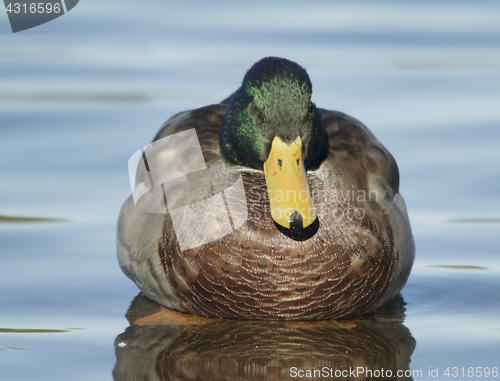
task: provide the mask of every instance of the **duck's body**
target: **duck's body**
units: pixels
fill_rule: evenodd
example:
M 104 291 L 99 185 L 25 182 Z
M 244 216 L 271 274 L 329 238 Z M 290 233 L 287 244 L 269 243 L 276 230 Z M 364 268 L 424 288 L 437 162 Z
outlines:
M 414 245 L 403 197 L 398 193 L 399 175 L 395 160 L 366 127 L 358 121 L 342 113 L 315 108 L 313 112 L 322 116 L 324 132 L 320 136 L 313 155 L 303 154 L 314 211 L 315 222 L 294 231 L 290 217 L 290 226 L 284 227 L 275 222 L 268 196 L 269 180 L 261 169 L 247 168 L 238 160 L 231 161 L 243 181 L 246 199 L 247 216 L 240 227 L 233 223 L 230 233 L 202 245 L 181 250 L 170 214 L 153 214 L 141 212 L 131 196 L 124 204 L 119 218 L 117 242 L 119 263 L 122 269 L 138 286 L 146 296 L 172 309 L 206 316 L 245 319 L 327 319 L 354 317 L 371 311 L 397 295 L 407 281 L 414 258 Z M 223 103 L 177 114 L 165 123 L 153 141 L 195 128 L 211 181 L 213 195 L 226 188 L 228 184 L 214 175 L 216 168 L 227 166 L 231 158 L 222 139 L 230 108 L 238 101 L 234 95 L 231 104 Z M 193 235 L 200 234 L 201 226 L 191 226 Z M 268 147 L 263 159 L 270 155 Z

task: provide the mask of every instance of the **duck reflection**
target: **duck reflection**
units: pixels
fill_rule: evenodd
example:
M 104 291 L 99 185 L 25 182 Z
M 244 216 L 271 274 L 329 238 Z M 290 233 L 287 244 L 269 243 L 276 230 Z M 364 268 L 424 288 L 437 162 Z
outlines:
M 259 321 L 241 321 L 205 318 L 168 310 L 140 294 L 133 301 L 126 315 L 131 325 L 115 339 L 116 364 L 113 372 L 114 380 L 303 380 L 354 379 L 358 380 L 411 379 L 404 374 L 409 368 L 410 358 L 416 344 L 408 329 L 403 325 L 405 304 L 401 296 L 369 315 L 350 321 L 291 322 Z

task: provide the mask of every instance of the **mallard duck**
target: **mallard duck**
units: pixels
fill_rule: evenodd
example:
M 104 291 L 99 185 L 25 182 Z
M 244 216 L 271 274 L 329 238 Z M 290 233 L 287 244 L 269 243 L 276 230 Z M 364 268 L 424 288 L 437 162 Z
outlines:
M 171 309 L 204 316 L 243 319 L 267 319 L 320 320 L 358 317 L 375 309 L 395 297 L 406 283 L 414 260 L 414 243 L 404 201 L 399 192 L 399 172 L 394 158 L 361 122 L 343 113 L 319 108 L 311 101 L 312 85 L 306 70 L 296 63 L 283 58 L 267 57 L 254 64 L 245 75 L 241 87 L 221 103 L 179 113 L 164 124 L 150 145 L 136 155 L 137 165 L 134 194 L 124 202 L 118 221 L 117 248 L 120 267 L 147 297 Z

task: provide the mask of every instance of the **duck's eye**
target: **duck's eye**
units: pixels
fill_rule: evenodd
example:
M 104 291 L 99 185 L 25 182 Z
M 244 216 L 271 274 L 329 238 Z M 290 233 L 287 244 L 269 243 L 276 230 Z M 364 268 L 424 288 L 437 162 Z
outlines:
M 278 159 L 278 166 L 281 167 L 282 167 L 282 160 L 280 159 Z
M 252 102 L 251 106 L 250 107 L 250 112 L 254 114 L 255 114 L 259 111 L 257 106 L 255 102 L 256 101 Z

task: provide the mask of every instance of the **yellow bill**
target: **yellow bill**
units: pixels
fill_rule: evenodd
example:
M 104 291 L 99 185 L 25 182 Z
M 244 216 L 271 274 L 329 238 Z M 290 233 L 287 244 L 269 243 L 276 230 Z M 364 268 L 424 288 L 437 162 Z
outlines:
M 283 142 L 277 135 L 273 140 L 270 153 L 267 160 L 264 164 L 264 169 L 271 210 L 271 216 L 276 223 L 286 228 L 294 230 L 300 230 L 312 224 L 316 218 L 316 212 L 313 203 L 309 186 L 306 175 L 302 153 L 302 143 L 299 137 L 289 145 Z

